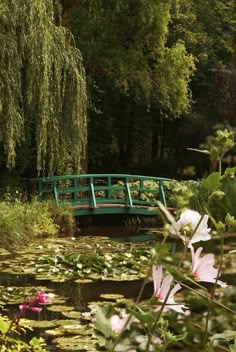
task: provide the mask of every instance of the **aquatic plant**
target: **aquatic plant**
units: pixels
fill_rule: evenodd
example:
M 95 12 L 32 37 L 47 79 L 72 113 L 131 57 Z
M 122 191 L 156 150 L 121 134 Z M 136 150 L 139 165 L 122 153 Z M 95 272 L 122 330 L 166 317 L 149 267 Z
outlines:
M 20 311 L 15 315 L 15 317 L 11 320 L 5 316 L 0 315 L 0 336 L 1 352 L 25 352 L 23 351 L 32 352 L 47 352 L 46 348 L 45 350 L 46 345 L 45 341 L 40 337 L 39 338 L 35 337 L 31 338 L 29 342 L 24 341 L 22 333 L 23 334 L 28 327 L 20 324 L 20 320 L 25 314 L 28 309 L 35 312 L 41 312 L 42 308 L 37 305 L 42 304 L 49 303 L 48 295 L 44 291 L 39 291 L 32 297 L 28 297 L 19 307 Z
M 43 291 L 38 291 L 34 297 L 27 298 L 19 307 L 20 311 L 24 312 L 28 310 L 34 311 L 37 312 L 41 312 L 42 310 L 42 308 L 37 305 L 40 304 L 44 304 L 49 302 L 48 295 Z

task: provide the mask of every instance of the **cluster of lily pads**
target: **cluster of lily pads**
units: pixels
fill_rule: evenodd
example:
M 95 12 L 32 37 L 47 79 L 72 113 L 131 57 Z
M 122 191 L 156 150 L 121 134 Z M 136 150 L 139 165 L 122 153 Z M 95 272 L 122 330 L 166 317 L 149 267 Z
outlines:
M 150 256 L 150 248 L 147 246 L 142 246 L 126 244 L 118 244 L 115 242 L 109 242 L 105 239 L 97 237 L 95 246 L 88 244 L 91 239 L 81 239 L 78 241 L 74 240 L 71 249 L 61 244 L 52 244 L 32 245 L 28 247 L 26 251 L 19 252 L 17 258 L 6 257 L 2 262 L 0 259 L 0 269 L 2 273 L 21 275 L 25 274 L 34 276 L 36 280 L 48 280 L 58 282 L 66 281 L 72 278 L 79 282 L 110 279 L 121 280 L 133 280 L 139 278 L 144 277 L 147 271 L 146 264 Z M 84 249 L 80 248 L 84 245 Z

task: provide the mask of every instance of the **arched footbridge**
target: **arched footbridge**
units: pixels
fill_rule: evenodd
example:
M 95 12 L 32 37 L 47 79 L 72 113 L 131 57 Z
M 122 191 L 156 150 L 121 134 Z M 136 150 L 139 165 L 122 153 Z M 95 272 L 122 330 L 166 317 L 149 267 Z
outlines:
M 172 180 L 168 178 L 141 176 L 136 175 L 114 174 L 85 174 L 81 175 L 68 175 L 51 177 L 37 178 L 30 179 L 36 186 L 39 199 L 54 198 L 57 203 L 68 203 L 71 207 L 75 216 L 85 215 L 106 214 L 125 214 L 148 215 L 156 215 L 157 201 L 161 201 L 165 207 L 167 207 L 166 192 L 168 185 Z

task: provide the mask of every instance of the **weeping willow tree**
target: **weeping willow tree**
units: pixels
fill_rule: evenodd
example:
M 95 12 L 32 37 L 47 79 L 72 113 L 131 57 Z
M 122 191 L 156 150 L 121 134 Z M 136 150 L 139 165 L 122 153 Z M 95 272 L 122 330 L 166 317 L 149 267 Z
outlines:
M 64 173 L 70 171 L 79 172 L 81 159 L 84 155 L 86 143 L 86 88 L 85 75 L 80 52 L 75 47 L 71 33 L 60 24 L 60 12 L 59 3 L 54 0 L 23 0 L 19 1 L 11 0 L 0 0 L 0 40 L 1 44 L 0 57 L 0 141 L 8 168 L 15 168 L 18 150 L 24 148 L 35 154 L 35 167 L 38 174 L 47 174 Z

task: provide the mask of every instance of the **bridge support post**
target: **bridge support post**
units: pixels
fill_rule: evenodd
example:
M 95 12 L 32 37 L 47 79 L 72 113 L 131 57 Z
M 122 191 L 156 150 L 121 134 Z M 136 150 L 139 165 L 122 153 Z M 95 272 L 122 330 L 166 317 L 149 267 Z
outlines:
M 127 206 L 132 207 L 133 205 L 132 198 L 129 185 L 127 181 L 125 182 L 126 192 L 125 196 L 126 200 L 126 206 L 129 207 Z
M 90 206 L 93 206 L 91 207 L 96 208 L 96 199 L 94 190 L 94 186 L 93 183 L 90 183 L 90 190 L 91 194 L 90 201 Z
M 167 204 L 164 191 L 163 183 L 164 182 L 160 180 L 159 182 L 160 192 L 160 199 L 164 206 L 167 207 Z

